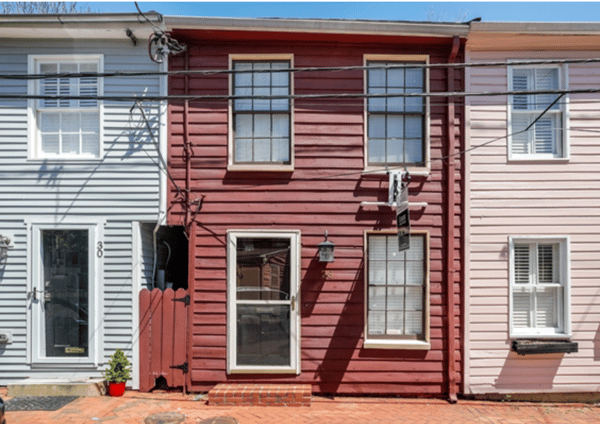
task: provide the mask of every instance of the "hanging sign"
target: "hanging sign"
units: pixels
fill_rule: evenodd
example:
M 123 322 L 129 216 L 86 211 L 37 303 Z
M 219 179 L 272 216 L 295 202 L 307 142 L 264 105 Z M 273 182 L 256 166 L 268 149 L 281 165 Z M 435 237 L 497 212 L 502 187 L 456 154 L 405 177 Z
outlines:
M 409 213 L 408 190 L 408 184 L 399 181 L 398 184 L 400 187 L 399 194 L 396 199 L 396 216 L 398 239 L 398 250 L 401 252 L 410 249 L 410 218 Z

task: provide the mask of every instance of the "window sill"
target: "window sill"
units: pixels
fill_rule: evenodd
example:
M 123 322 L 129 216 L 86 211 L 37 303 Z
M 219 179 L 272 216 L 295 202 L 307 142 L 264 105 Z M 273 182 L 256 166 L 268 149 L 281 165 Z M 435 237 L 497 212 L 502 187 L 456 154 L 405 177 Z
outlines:
M 271 367 L 273 368 L 257 367 L 252 368 L 236 368 L 228 370 L 228 374 L 292 374 L 297 375 L 301 373 L 298 370 L 290 368 L 279 368 Z
M 364 177 L 371 177 L 376 178 L 387 177 L 389 169 L 385 169 L 380 167 L 367 167 L 363 170 L 362 175 Z M 407 170 L 410 175 L 416 177 L 429 177 L 431 172 L 430 168 L 424 167 L 408 167 Z M 404 168 L 400 166 L 391 166 L 390 169 L 395 170 L 404 170 Z
M 363 344 L 363 348 L 368 349 L 392 349 L 417 350 L 431 350 L 431 345 L 429 342 L 413 340 L 381 340 L 365 340 Z
M 275 165 L 261 164 L 255 165 L 243 164 L 229 164 L 227 167 L 227 171 L 240 172 L 290 172 L 294 171 L 294 165 Z
M 565 340 L 546 340 L 526 339 L 512 340 L 511 349 L 520 355 L 538 354 L 557 353 L 571 353 L 578 352 L 578 343 Z
M 568 157 L 555 158 L 545 157 L 525 156 L 521 157 L 515 156 L 517 157 L 508 157 L 508 163 L 516 163 L 520 164 L 525 163 L 553 164 L 562 163 L 568 163 L 570 158 Z

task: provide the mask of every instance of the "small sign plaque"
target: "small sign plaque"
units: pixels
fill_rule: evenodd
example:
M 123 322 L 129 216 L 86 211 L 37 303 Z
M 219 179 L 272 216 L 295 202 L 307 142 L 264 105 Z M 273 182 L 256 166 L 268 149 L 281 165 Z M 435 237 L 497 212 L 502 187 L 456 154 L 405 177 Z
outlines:
M 400 252 L 410 249 L 410 220 L 408 196 L 408 189 L 407 184 L 402 183 L 400 193 L 396 203 L 397 205 L 396 214 L 398 237 L 398 248 Z
M 69 354 L 80 354 L 85 352 L 84 348 L 80 347 L 65 347 L 65 353 Z

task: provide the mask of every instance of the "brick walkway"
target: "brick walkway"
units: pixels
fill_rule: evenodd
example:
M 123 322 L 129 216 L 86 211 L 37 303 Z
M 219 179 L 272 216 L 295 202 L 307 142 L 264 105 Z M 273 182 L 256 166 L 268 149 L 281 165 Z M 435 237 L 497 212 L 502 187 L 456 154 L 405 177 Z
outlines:
M 223 407 L 209 406 L 197 395 L 184 395 L 175 393 L 143 393 L 128 391 L 122 398 L 103 397 L 79 398 L 57 411 L 7 412 L 7 424 L 59 423 L 64 424 L 97 423 L 124 424 L 143 423 L 149 415 L 166 412 L 173 412 L 185 415 L 184 424 L 197 424 L 206 419 L 220 417 L 233 417 L 241 424 L 301 424 L 410 423 L 438 423 L 543 424 L 558 423 L 579 424 L 600 423 L 600 407 L 583 404 L 504 403 L 460 400 L 457 404 L 452 405 L 443 400 L 433 399 L 342 398 L 335 399 L 313 396 L 312 407 Z M 6 390 L 0 387 L 0 395 L 6 398 Z

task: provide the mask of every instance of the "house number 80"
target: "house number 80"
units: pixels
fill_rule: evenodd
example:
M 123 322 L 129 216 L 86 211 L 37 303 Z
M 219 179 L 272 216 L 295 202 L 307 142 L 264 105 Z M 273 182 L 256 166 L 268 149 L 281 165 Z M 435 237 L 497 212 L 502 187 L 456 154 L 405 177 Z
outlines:
M 97 256 L 98 258 L 102 258 L 103 256 L 103 244 L 100 240 L 97 245 Z

